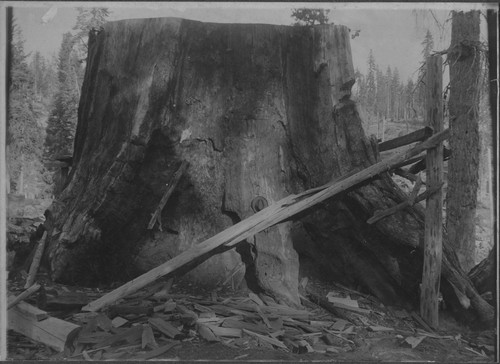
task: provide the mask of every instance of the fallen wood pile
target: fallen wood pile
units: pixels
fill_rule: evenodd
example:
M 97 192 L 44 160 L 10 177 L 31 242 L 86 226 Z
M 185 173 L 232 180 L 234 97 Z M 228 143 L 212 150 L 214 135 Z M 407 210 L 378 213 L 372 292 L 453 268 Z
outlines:
M 171 283 L 159 282 L 143 289 L 101 312 L 83 312 L 73 306 L 51 306 L 63 320 L 51 317 L 45 312 L 23 302 L 9 311 L 9 328 L 61 352 L 56 358 L 95 360 L 127 359 L 138 360 L 175 357 L 177 351 L 188 345 L 215 343 L 240 351 L 261 348 L 297 354 L 321 354 L 330 358 L 365 347 L 368 341 L 383 338 L 396 338 L 402 348 L 415 348 L 425 340 L 458 340 L 453 336 L 443 336 L 430 330 L 422 329 L 416 313 L 397 308 L 385 307 L 375 298 L 352 290 L 337 288 L 327 294 L 319 293 L 316 288 L 307 287 L 303 303 L 307 309 L 297 309 L 279 304 L 267 296 L 241 293 L 227 297 L 220 296 L 215 292 L 202 296 L 179 293 L 169 293 Z M 67 292 L 63 289 L 56 289 L 62 294 L 47 298 L 47 302 L 64 302 L 67 294 L 75 302 L 79 296 L 79 308 L 91 299 L 83 292 Z M 333 315 L 312 302 L 320 297 L 336 310 L 338 315 Z M 473 346 L 469 351 L 480 354 L 483 349 Z M 29 332 L 28 327 L 35 327 L 36 334 Z M 48 288 L 47 292 L 54 292 L 55 288 Z
M 102 293 L 86 289 L 75 292 L 61 285 L 48 286 L 38 291 L 38 298 L 31 301 L 48 309 L 49 313 L 23 302 L 8 311 L 10 329 L 22 334 L 33 341 L 18 339 L 10 346 L 31 354 L 23 358 L 60 358 L 94 360 L 117 359 L 147 360 L 162 357 L 175 357 L 177 352 L 208 343 L 216 343 L 238 351 L 263 348 L 301 355 L 308 353 L 332 358 L 362 349 L 371 341 L 385 339 L 396 341 L 403 348 L 416 349 L 423 341 L 429 345 L 442 345 L 439 341 L 459 342 L 468 353 L 486 358 L 494 352 L 494 347 L 489 340 L 477 343 L 473 340 L 466 340 L 460 336 L 437 333 L 427 326 L 417 313 L 394 307 L 385 307 L 376 298 L 335 284 L 335 288 L 327 293 L 301 282 L 303 289 L 302 304 L 308 309 L 295 309 L 275 303 L 271 298 L 250 293 L 245 295 L 241 292 L 224 297 L 215 292 L 208 292 L 203 296 L 180 293 L 169 293 L 172 283 L 171 279 L 167 282 L 157 282 L 116 303 L 100 313 L 80 311 L 83 306 Z M 59 352 L 55 355 L 47 355 L 47 349 L 36 343 L 41 343 Z M 27 295 L 20 293 L 17 298 Z M 434 344 L 427 342 L 434 339 Z

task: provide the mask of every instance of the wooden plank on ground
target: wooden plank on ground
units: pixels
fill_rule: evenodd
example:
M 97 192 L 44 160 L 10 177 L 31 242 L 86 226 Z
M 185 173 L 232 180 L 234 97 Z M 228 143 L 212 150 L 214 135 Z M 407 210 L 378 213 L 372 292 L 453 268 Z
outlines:
M 82 310 L 87 311 L 97 311 L 138 290 L 155 280 L 168 274 L 203 256 L 209 257 L 208 253 L 223 245 L 230 247 L 300 212 L 309 208 L 381 173 L 388 171 L 396 164 L 421 153 L 448 138 L 449 129 L 434 135 L 425 141 L 406 151 L 401 152 L 388 159 L 372 165 L 345 178 L 338 179 L 323 186 L 306 191 L 297 195 L 291 195 L 269 206 L 240 222 L 219 233 L 213 237 L 185 251 L 159 266 L 123 285 L 85 306 Z
M 440 289 L 440 284 L 442 257 L 443 217 L 443 196 L 441 189 L 427 198 L 426 205 L 424 241 L 424 257 L 420 301 L 420 315 L 431 327 L 437 328 L 439 324 L 438 315 L 438 300 Z M 443 130 L 442 72 L 442 56 L 436 55 L 427 58 L 426 103 L 426 117 L 428 125 L 437 133 Z M 431 188 L 440 185 L 443 181 L 443 151 L 441 142 L 428 150 L 426 158 L 427 173 L 427 186 Z
M 176 328 L 165 320 L 155 317 L 157 318 L 149 318 L 148 322 L 155 328 L 159 331 L 166 335 L 167 337 L 171 339 L 175 339 L 183 335 L 182 334 L 177 328 Z
M 262 335 L 259 334 L 246 329 L 243 329 L 243 333 L 244 332 L 249 335 L 257 338 L 261 341 L 265 342 L 288 351 L 288 349 L 286 345 L 282 342 L 277 339 L 268 336 Z
M 13 330 L 18 333 L 22 334 L 35 341 L 46 345 L 60 352 L 64 351 L 65 345 L 70 334 L 81 326 L 57 318 L 49 317 L 41 321 L 36 320 L 36 316 L 41 313 L 46 313 L 33 306 L 24 302 L 20 302 L 14 307 L 7 311 L 8 319 L 8 329 Z
M 18 302 L 16 305 L 22 310 L 24 315 L 30 316 L 33 320 L 40 321 L 41 321 L 48 318 L 50 316 L 47 312 L 29 304 L 22 302 Z M 14 299 L 14 297 L 10 295 L 9 300 L 9 301 Z
M 33 284 L 32 286 L 27 289 L 17 296 L 10 296 L 8 300 L 8 304 L 7 309 L 8 310 L 27 298 L 39 290 L 41 286 L 38 284 Z
M 379 151 L 381 152 L 393 149 L 413 143 L 425 140 L 431 136 L 433 132 L 430 127 L 425 127 L 408 134 L 383 142 L 378 145 Z

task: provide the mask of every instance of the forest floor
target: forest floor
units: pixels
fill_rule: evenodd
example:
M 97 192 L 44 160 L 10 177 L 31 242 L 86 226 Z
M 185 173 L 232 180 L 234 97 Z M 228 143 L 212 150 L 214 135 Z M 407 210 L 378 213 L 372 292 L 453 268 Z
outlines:
M 342 318 L 315 305 L 303 300 L 306 312 L 289 311 L 271 302 L 252 301 L 248 291 L 226 287 L 214 293 L 181 279 L 175 280 L 169 292 L 159 300 L 152 299 L 147 292 L 131 301 L 126 299 L 124 304 L 147 308 L 145 313 L 124 313 L 127 323 L 115 330 L 131 330 L 136 325 L 148 326 L 150 317 L 160 317 L 183 333 L 176 340 L 165 336 L 161 331 L 153 330 L 153 338 L 133 337 L 128 344 L 121 343 L 99 350 L 99 343 L 87 338 L 87 343 L 62 354 L 13 331 L 8 331 L 8 359 L 21 360 L 40 359 L 56 360 L 142 359 L 157 347 L 164 348 L 171 346 L 167 351 L 154 357 L 162 360 L 252 361 L 386 361 L 495 362 L 496 331 L 492 330 L 474 331 L 458 324 L 446 310 L 440 312 L 440 329 L 435 331 L 420 326 L 411 313 L 395 307 L 386 307 L 370 296 L 311 278 L 306 286 L 324 297 L 329 293 L 358 302 L 361 312 L 341 309 Z M 25 200 L 13 197 L 9 199 L 8 246 L 9 267 L 18 271 L 9 278 L 9 293 L 20 294 L 26 278 L 20 273 L 22 264 L 36 243 L 28 238 L 43 221 L 43 213 L 50 201 Z M 103 290 L 64 286 L 51 282 L 42 271 L 38 281 L 44 284 L 45 299 L 39 292 L 26 302 L 43 307 L 51 315 L 89 328 L 93 320 L 79 311 L 83 305 L 105 294 Z M 151 312 L 151 308 L 171 301 L 178 307 L 185 307 L 199 317 L 204 317 L 199 307 L 208 307 L 209 311 L 219 306 L 215 316 L 219 322 L 246 322 L 250 328 L 268 336 L 274 334 L 285 346 L 242 331 L 240 337 L 216 336 L 212 343 L 199 330 L 199 323 L 178 320 L 180 312 Z M 486 256 L 493 243 L 491 201 L 485 195 L 478 203 L 477 230 L 478 262 Z M 419 129 L 421 125 L 407 125 L 403 123 L 387 123 L 386 140 Z M 267 323 L 255 317 L 255 313 L 277 310 L 267 319 L 282 322 L 275 333 L 266 329 Z M 111 337 L 119 332 L 94 330 L 92 337 Z M 398 184 L 408 191 L 412 189 L 412 183 L 395 176 Z M 107 319 L 112 320 L 117 316 L 106 310 Z
M 41 275 L 45 285 L 46 298 L 45 305 L 50 315 L 81 325 L 88 333 L 79 335 L 71 344 L 71 350 L 61 353 L 12 331 L 8 331 L 8 359 L 39 360 L 144 360 L 148 358 L 159 360 L 188 361 L 200 360 L 209 361 L 354 361 L 384 361 L 494 362 L 495 330 L 473 331 L 459 325 L 443 310 L 440 315 L 440 329 L 435 331 L 425 329 L 406 311 L 399 308 L 384 306 L 373 297 L 324 282 L 308 281 L 308 288 L 324 294 L 330 292 L 347 297 L 358 304 L 362 311 L 341 310 L 343 319 L 307 301 L 303 301 L 306 310 L 295 311 L 270 302 L 260 303 L 247 290 L 220 289 L 215 293 L 181 279 L 175 282 L 166 294 L 158 295 L 169 283 L 164 280 L 147 288 L 113 308 L 107 310 L 98 317 L 91 313 L 84 314 L 74 306 L 79 299 L 82 304 L 106 292 L 53 284 Z M 225 322 L 237 322 L 249 330 L 231 337 L 219 336 L 211 339 L 200 331 L 202 316 Z M 152 319 L 163 320 L 179 330 L 179 335 L 172 339 L 152 324 Z M 109 330 L 102 325 L 103 319 L 115 324 L 118 317 L 126 322 L 122 327 Z M 273 325 L 279 322 L 277 329 L 267 329 L 263 321 L 253 315 L 256 311 L 267 318 Z M 161 310 L 152 309 L 168 302 L 177 304 L 177 309 Z M 23 285 L 23 279 L 10 281 L 10 290 Z M 145 326 L 152 326 L 153 339 L 144 337 Z M 194 313 L 197 318 L 190 321 L 179 312 Z M 129 336 L 121 342 L 112 338 L 124 333 Z M 165 352 L 155 355 L 154 349 L 169 348 Z M 274 314 L 265 314 L 273 307 L 277 309 Z M 39 297 L 27 301 L 37 305 Z M 264 341 L 255 331 L 270 339 Z M 134 336 L 132 332 L 139 327 L 140 333 Z M 138 312 L 147 306 L 149 311 Z M 271 339 L 274 330 L 276 343 Z M 204 311 L 214 314 L 203 316 Z M 118 306 L 122 310 L 117 317 Z

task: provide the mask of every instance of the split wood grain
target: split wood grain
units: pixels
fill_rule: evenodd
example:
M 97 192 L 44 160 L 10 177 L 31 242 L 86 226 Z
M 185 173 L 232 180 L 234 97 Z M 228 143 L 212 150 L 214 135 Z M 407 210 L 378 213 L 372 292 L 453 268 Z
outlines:
M 440 188 L 436 193 L 427 197 L 426 204 L 424 238 L 424 256 L 422 280 L 420 296 L 420 315 L 432 328 L 437 328 L 439 324 L 438 313 L 438 300 L 440 289 L 443 241 L 443 195 Z M 443 128 L 442 71 L 442 56 L 435 55 L 427 58 L 426 63 L 427 68 L 426 93 L 426 122 L 438 134 Z M 426 160 L 427 186 L 431 188 L 443 184 L 443 146 L 441 142 L 427 151 Z

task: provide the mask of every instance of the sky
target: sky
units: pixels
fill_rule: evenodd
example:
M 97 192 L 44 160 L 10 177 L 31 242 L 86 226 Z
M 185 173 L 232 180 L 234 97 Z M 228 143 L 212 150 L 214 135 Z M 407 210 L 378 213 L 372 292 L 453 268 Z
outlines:
M 472 8 L 486 9 L 485 4 L 444 3 L 307 3 L 307 7 L 330 9 L 330 21 L 348 26 L 351 30 L 361 30 L 359 36 L 351 40 L 354 67 L 366 74 L 369 51 L 372 49 L 377 64 L 385 71 L 388 66 L 397 67 L 402 80 L 410 78 L 416 79 L 419 65 L 422 60 L 422 41 L 428 28 L 434 34 L 435 50 L 445 49 L 450 41 L 450 22 L 445 22 L 450 16 L 450 10 L 468 10 Z M 96 7 L 101 6 L 110 8 L 111 14 L 108 21 L 136 18 L 167 17 L 177 17 L 209 22 L 232 23 L 260 23 L 290 25 L 294 22 L 291 16 L 291 9 L 305 7 L 305 3 L 251 3 L 237 2 L 227 3 L 207 2 L 203 3 L 191 2 L 92 2 L 91 6 Z M 14 16 L 25 38 L 25 51 L 33 53 L 38 50 L 47 57 L 57 54 L 64 33 L 72 30 L 76 20 L 78 6 L 90 6 L 87 2 L 5 2 L 14 8 Z M 42 22 L 44 16 L 50 21 Z M 439 28 L 445 23 L 444 30 Z

